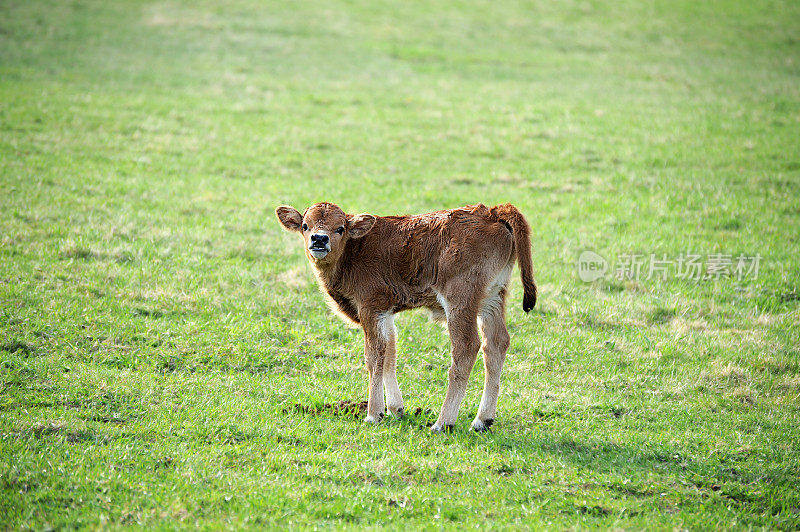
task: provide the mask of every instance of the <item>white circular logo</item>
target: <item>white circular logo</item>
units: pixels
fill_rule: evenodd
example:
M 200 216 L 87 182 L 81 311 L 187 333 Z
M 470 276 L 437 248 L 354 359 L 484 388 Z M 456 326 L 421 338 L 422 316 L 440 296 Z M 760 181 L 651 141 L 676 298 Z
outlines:
M 600 255 L 592 251 L 582 251 L 578 259 L 578 277 L 584 282 L 592 282 L 604 276 L 608 269 L 608 262 Z

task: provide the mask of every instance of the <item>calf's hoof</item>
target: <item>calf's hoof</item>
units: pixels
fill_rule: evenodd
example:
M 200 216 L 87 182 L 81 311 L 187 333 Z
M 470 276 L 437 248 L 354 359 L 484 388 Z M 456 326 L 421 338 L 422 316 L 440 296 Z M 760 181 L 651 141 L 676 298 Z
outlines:
M 401 405 L 399 408 L 389 408 L 390 412 L 398 419 L 403 417 L 404 413 L 404 409 Z
M 451 433 L 454 429 L 454 425 L 444 425 L 434 424 L 430 429 L 432 433 Z
M 384 415 L 381 413 L 377 415 L 367 415 L 364 420 L 365 424 L 366 423 L 377 425 L 382 420 Z
M 484 420 L 475 419 L 472 423 L 472 429 L 477 432 L 481 432 L 488 431 L 494 422 L 494 419 L 490 419 Z

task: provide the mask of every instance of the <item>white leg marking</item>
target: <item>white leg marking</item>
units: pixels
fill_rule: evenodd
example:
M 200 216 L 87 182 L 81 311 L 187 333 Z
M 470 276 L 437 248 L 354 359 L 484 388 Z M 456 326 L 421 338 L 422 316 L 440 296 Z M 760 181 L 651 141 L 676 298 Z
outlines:
M 445 321 L 441 324 L 446 327 L 446 323 L 450 320 L 450 313 L 451 309 L 449 304 L 443 295 L 439 291 L 434 291 L 436 295 L 437 300 L 441 306 L 444 312 Z
M 506 266 L 500 271 L 493 281 L 487 288 L 486 293 L 490 296 L 494 294 L 498 294 L 501 288 L 505 288 L 508 284 L 512 270 L 512 266 Z
M 386 396 L 386 402 L 388 410 L 398 417 L 403 416 L 403 400 L 396 376 L 396 329 L 392 313 L 385 313 L 379 316 L 378 321 L 379 329 L 383 337 L 386 344 L 386 348 L 384 356 L 383 377 L 383 383 Z
M 394 314 L 387 312 L 386 313 L 380 314 L 378 318 L 378 324 L 380 332 L 384 339 L 387 343 L 393 340 L 396 334 L 396 328 L 394 322 Z

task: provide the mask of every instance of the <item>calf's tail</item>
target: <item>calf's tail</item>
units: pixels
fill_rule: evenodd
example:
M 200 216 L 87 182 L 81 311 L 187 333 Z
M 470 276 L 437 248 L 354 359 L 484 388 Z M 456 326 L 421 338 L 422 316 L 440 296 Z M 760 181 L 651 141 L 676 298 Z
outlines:
M 530 227 L 521 212 L 513 204 L 504 204 L 492 208 L 497 217 L 511 227 L 517 260 L 521 273 L 521 279 L 524 291 L 523 304 L 523 311 L 528 312 L 535 307 L 537 297 L 537 286 L 533 277 L 530 236 Z

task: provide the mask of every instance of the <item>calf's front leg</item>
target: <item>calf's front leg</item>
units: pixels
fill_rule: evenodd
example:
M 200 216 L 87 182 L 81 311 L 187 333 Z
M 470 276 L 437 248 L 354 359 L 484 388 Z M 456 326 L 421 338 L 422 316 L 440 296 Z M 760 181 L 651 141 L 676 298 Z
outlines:
M 386 398 L 386 405 L 389 411 L 397 417 L 402 417 L 404 412 L 403 398 L 396 377 L 396 334 L 393 317 L 393 314 L 388 312 L 381 315 L 378 320 L 379 330 L 386 343 L 383 359 L 383 382 Z
M 384 360 L 387 346 L 387 342 L 381 332 L 377 317 L 361 317 L 365 340 L 365 361 L 369 376 L 368 391 L 369 392 L 367 414 L 364 422 L 373 423 L 378 423 L 384 415 L 385 410 L 383 384 Z

